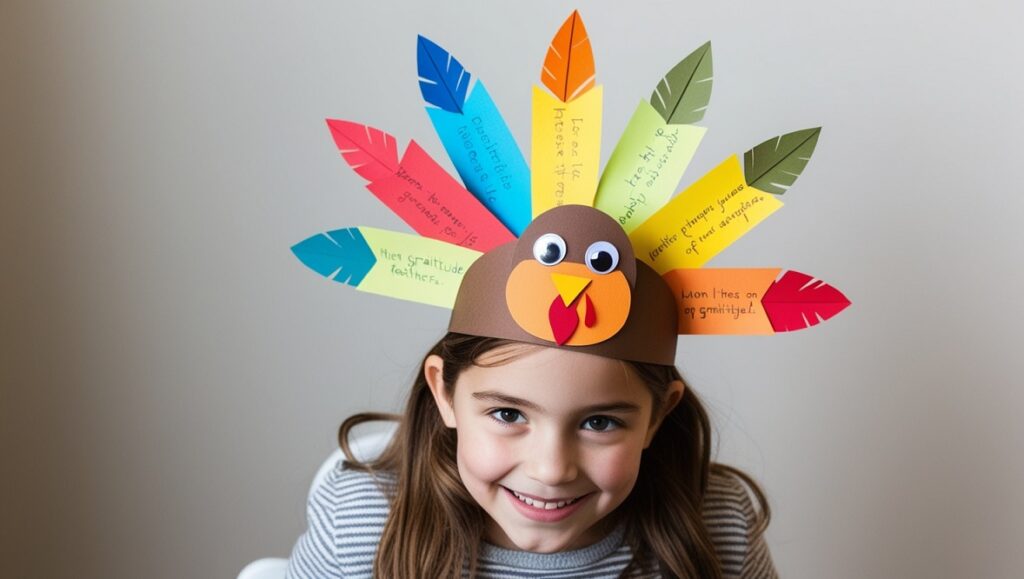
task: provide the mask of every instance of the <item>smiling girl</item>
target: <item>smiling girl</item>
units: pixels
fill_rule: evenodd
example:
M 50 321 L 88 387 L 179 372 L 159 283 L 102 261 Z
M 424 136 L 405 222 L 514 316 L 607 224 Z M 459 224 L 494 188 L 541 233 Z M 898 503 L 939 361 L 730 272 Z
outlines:
M 338 438 L 346 457 L 309 496 L 308 529 L 293 548 L 288 577 L 474 578 L 769 578 L 777 576 L 763 538 L 770 514 L 763 493 L 747 474 L 711 461 L 711 427 L 707 414 L 674 365 L 679 334 L 769 334 L 806 328 L 834 315 L 850 304 L 838 290 L 805 274 L 776 268 L 714 269 L 702 265 L 781 205 L 775 198 L 795 182 L 812 154 L 821 128 L 800 130 L 768 139 L 740 156 L 733 155 L 672 199 L 672 193 L 704 130 L 696 126 L 708 104 L 712 84 L 710 42 L 672 67 L 636 112 L 600 180 L 595 180 L 600 147 L 600 97 L 588 35 L 575 11 L 551 41 L 541 77 L 551 96 L 534 86 L 533 166 L 528 168 L 491 98 L 450 53 L 420 35 L 417 47 L 418 80 L 431 118 L 466 186 L 462 188 L 412 142 L 399 161 L 396 138 L 376 128 L 343 120 L 327 120 L 341 155 L 369 183 L 367 187 L 411 226 L 420 237 L 364 227 L 337 229 L 309 237 L 291 248 L 302 262 L 322 276 L 373 293 L 452 308 L 447 334 L 424 357 L 402 415 L 358 414 L 342 423 Z M 348 449 L 348 434 L 356 424 L 384 418 L 398 421 L 397 431 L 380 457 L 360 463 Z M 497 196 L 465 161 L 465 150 L 497 148 L 491 139 L 503 140 L 504 162 L 516 158 L 521 170 L 489 168 L 517 183 Z M 667 160 L 653 156 L 655 145 L 674 155 L 675 175 L 639 189 L 630 174 L 658 175 Z M 423 220 L 422 207 L 399 201 L 413 171 L 425 206 L 453 221 Z M 486 124 L 487 143 L 451 135 L 468 122 Z M 690 146 L 657 143 L 680 131 L 690 135 Z M 639 195 L 644 215 L 632 221 L 618 214 L 624 206 L 631 217 Z M 749 218 L 742 226 L 728 221 L 740 213 Z M 563 135 L 565 117 L 575 129 Z
M 681 578 L 772 577 L 776 574 L 761 536 L 770 516 L 762 494 L 748 476 L 712 462 L 709 418 L 674 366 L 679 314 L 672 288 L 654 270 L 635 258 L 629 237 L 611 217 L 591 207 L 565 204 L 538 215 L 518 238 L 479 256 L 465 272 L 455 296 L 448 334 L 425 357 L 394 439 L 377 460 L 359 464 L 350 453 L 313 494 L 308 506 L 309 529 L 294 547 L 288 577 L 375 577 L 404 579 L 422 577 L 677 577 Z M 338 437 L 344 450 L 351 426 L 380 415 L 356 415 L 343 423 Z M 751 488 L 761 508 L 754 510 L 746 488 Z
M 308 507 L 309 528 L 294 547 L 287 577 L 700 577 L 775 577 L 775 572 L 762 535 L 770 515 L 762 493 L 745 474 L 712 462 L 709 418 L 691 389 L 687 389 L 674 366 L 629 362 L 570 350 L 450 333 L 434 346 L 426 357 L 393 440 L 378 459 L 360 464 L 348 452 L 347 436 L 352 427 L 382 415 L 358 414 L 343 422 L 339 436 L 348 460 L 338 465 L 312 494 Z M 760 508 L 755 512 L 746 488 L 752 489 Z

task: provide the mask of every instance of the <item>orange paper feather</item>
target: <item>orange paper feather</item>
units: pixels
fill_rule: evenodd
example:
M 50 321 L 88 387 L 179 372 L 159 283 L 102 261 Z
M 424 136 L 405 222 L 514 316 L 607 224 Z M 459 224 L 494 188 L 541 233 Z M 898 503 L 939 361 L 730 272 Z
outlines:
M 581 95 L 595 84 L 595 68 L 592 48 L 582 20 L 577 10 L 565 21 L 553 39 L 546 55 L 541 77 L 542 82 L 563 102 L 568 102 Z

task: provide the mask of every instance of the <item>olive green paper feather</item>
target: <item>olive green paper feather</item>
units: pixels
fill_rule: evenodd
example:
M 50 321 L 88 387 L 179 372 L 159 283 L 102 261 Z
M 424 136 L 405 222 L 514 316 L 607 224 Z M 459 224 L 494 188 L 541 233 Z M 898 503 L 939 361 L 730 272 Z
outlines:
M 744 175 L 748 185 L 765 192 L 781 195 L 793 184 L 805 168 L 815 148 L 821 128 L 817 127 L 797 131 L 769 139 L 745 152 L 744 157 Z
M 650 99 L 651 104 L 668 124 L 694 124 L 702 119 L 709 103 L 712 89 L 712 60 L 711 45 L 709 41 L 697 49 L 673 67 L 664 77 L 653 92 Z

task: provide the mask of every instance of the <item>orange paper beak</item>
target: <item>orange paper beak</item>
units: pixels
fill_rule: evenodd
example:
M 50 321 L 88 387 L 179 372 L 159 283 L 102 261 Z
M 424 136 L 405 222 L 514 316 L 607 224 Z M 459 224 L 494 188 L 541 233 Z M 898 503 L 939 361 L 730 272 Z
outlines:
M 590 279 L 578 276 L 559 273 L 552 273 L 551 278 L 565 306 L 568 307 L 591 282 Z

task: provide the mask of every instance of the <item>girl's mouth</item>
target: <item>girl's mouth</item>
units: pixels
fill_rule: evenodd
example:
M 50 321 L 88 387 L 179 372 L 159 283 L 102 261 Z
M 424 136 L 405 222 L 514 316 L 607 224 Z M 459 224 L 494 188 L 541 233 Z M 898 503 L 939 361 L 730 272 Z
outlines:
M 545 522 L 554 522 L 562 520 L 574 512 L 592 493 L 587 494 L 572 498 L 567 498 L 544 500 L 527 496 L 507 488 L 502 487 L 515 508 L 526 517 L 536 521 Z

